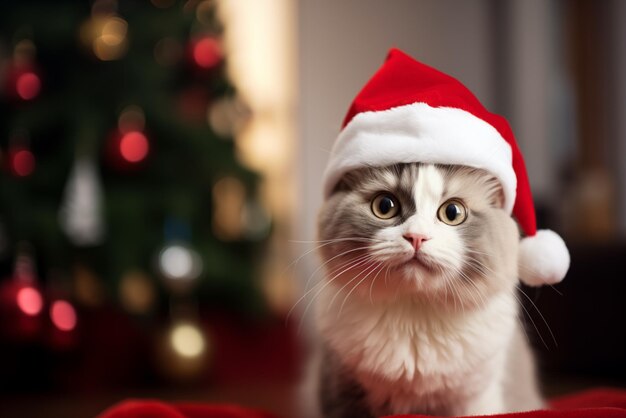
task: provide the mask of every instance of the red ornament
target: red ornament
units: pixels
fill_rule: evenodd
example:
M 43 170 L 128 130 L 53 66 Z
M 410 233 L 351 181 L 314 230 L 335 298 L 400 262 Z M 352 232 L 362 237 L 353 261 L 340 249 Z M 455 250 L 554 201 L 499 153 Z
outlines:
M 203 69 L 210 69 L 216 66 L 221 62 L 223 55 L 221 44 L 219 40 L 211 37 L 206 37 L 198 40 L 193 43 L 192 50 L 193 60 L 197 66 Z
M 31 71 L 26 71 L 17 76 L 15 88 L 17 94 L 21 99 L 26 100 L 30 100 L 35 98 L 38 94 L 40 90 L 41 86 L 41 81 L 38 75 Z
M 36 163 L 33 153 L 27 148 L 23 146 L 17 146 L 9 150 L 9 155 L 8 157 L 10 169 L 13 174 L 18 177 L 25 177 L 31 175 L 35 169 Z
M 20 101 L 29 101 L 34 99 L 41 93 L 42 83 L 41 77 L 35 66 L 31 63 L 18 63 L 13 61 L 9 63 L 6 74 L 5 83 L 5 88 L 9 96 L 15 100 Z
M 122 136 L 120 142 L 120 154 L 125 160 L 131 163 L 137 163 L 145 159 L 149 150 L 149 144 L 147 138 L 143 133 L 136 131 L 130 131 Z
M 62 300 L 58 300 L 53 302 L 50 308 L 50 316 L 51 320 L 55 327 L 62 331 L 72 331 L 76 327 L 77 321 L 77 316 L 76 312 L 74 308 L 68 301 Z
M 106 147 L 106 156 L 109 163 L 112 167 L 120 171 L 132 171 L 141 167 L 146 160 L 150 151 L 150 144 L 147 134 L 137 129 L 133 129 L 123 132 L 117 128 L 111 135 Z
M 43 307 L 43 298 L 39 290 L 31 286 L 27 286 L 21 288 L 17 293 L 16 297 L 16 301 L 19 308 L 23 313 L 30 316 L 34 316 L 38 315 L 41 311 Z

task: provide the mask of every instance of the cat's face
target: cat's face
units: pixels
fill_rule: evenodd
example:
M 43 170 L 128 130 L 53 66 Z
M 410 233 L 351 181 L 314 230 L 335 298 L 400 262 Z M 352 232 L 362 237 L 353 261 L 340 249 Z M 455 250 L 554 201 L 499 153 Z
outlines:
M 319 219 L 319 239 L 327 243 L 320 248 L 328 278 L 341 287 L 358 295 L 378 299 L 407 295 L 422 296 L 427 300 L 448 306 L 478 306 L 494 293 L 514 288 L 517 278 L 517 248 L 519 236 L 515 222 L 502 209 L 502 192 L 497 180 L 485 171 L 458 166 L 438 166 L 427 164 L 400 164 L 389 167 L 359 169 L 345 175 L 335 191 L 322 208 Z

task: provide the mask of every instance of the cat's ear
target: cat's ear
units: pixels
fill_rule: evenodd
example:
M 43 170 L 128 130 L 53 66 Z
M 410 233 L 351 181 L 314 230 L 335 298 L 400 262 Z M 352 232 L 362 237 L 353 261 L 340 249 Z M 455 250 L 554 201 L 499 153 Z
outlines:
M 486 182 L 487 186 L 488 194 L 488 199 L 491 206 L 498 208 L 503 208 L 505 203 L 505 197 L 503 188 L 497 178 L 490 176 Z
M 358 177 L 353 172 L 349 172 L 344 174 L 332 190 L 331 195 L 338 192 L 354 190 L 358 183 Z
M 495 188 L 492 193 L 492 203 L 495 207 L 502 208 L 504 207 L 505 202 L 505 198 L 504 191 L 502 187 L 498 181 L 496 179 L 497 185 Z
M 349 191 L 357 189 L 364 180 L 368 175 L 372 176 L 367 169 L 359 169 L 353 170 L 344 174 L 337 183 L 337 184 L 332 190 L 332 194 L 342 191 Z

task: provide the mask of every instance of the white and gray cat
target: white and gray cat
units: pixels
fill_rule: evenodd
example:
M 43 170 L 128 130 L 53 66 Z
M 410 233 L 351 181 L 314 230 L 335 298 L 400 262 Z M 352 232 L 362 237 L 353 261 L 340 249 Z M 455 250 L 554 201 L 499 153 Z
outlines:
M 326 277 L 316 284 L 314 304 L 318 343 L 310 363 L 305 389 L 304 414 L 323 418 L 374 417 L 396 414 L 474 415 L 536 409 L 543 405 L 536 383 L 533 359 L 518 318 L 517 286 L 519 233 L 515 221 L 502 209 L 503 195 L 499 182 L 487 172 L 473 168 L 414 163 L 378 168 L 361 168 L 346 174 L 322 207 L 319 218 L 319 236 Z

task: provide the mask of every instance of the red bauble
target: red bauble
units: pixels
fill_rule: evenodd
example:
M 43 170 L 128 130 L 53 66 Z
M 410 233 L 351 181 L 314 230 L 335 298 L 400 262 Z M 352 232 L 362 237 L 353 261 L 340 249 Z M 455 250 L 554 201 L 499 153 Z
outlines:
M 200 69 L 211 69 L 219 65 L 224 57 L 220 40 L 213 37 L 203 37 L 198 39 L 197 39 L 191 43 L 191 53 L 193 61 Z
M 20 101 L 29 101 L 35 99 L 41 91 L 42 83 L 41 77 L 36 67 L 30 64 L 26 65 L 24 64 L 17 66 L 13 64 L 10 64 L 7 72 L 6 83 L 6 90 L 11 98 Z
M 30 150 L 30 149 L 24 146 L 14 146 L 9 149 L 8 156 L 8 161 L 9 169 L 14 176 L 19 177 L 26 177 L 30 175 L 34 172 L 36 165 L 36 161 L 34 155 Z
M 138 130 L 130 130 L 123 133 L 117 129 L 111 135 L 106 147 L 107 160 L 112 167 L 121 171 L 129 171 L 142 167 L 148 157 L 150 150 L 150 143 L 146 133 Z

